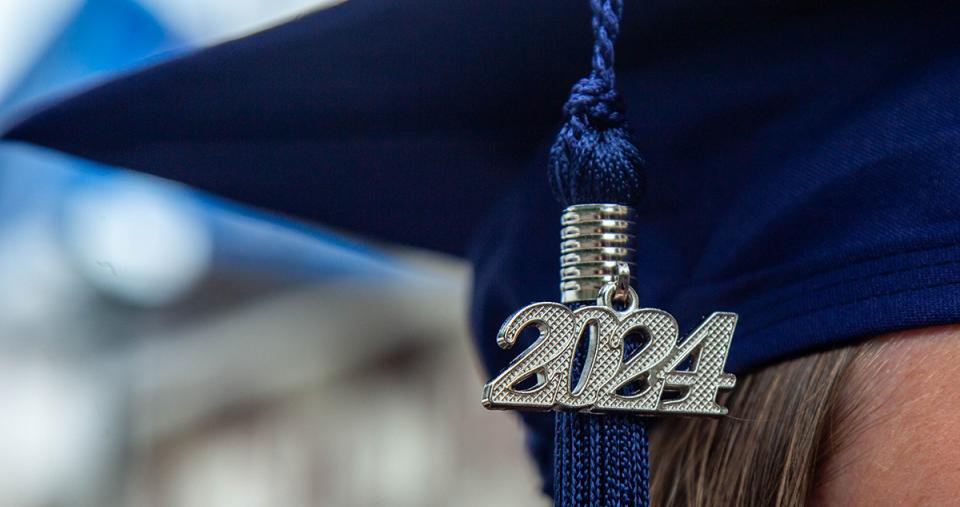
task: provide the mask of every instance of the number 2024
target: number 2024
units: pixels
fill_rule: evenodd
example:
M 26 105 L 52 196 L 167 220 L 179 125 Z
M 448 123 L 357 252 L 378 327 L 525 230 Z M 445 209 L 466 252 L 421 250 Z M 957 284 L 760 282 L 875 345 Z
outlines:
M 678 327 L 675 317 L 664 311 L 647 307 L 620 313 L 606 306 L 587 306 L 573 310 L 559 303 L 535 303 L 521 309 L 505 321 L 497 337 L 500 348 L 511 348 L 524 329 L 534 325 L 539 331 L 539 337 L 500 374 L 484 386 L 482 402 L 488 409 L 571 410 L 591 412 L 628 412 L 644 414 L 726 415 L 727 409 L 716 402 L 718 389 L 732 389 L 736 380 L 734 375 L 722 372 L 737 320 L 736 313 L 714 312 L 683 341 L 678 341 Z M 582 370 L 576 385 L 572 385 L 573 366 L 578 344 L 585 330 L 588 342 Z M 628 358 L 624 358 L 625 338 L 638 332 L 649 338 L 644 346 Z M 518 384 L 536 375 L 536 383 L 532 387 L 518 388 Z M 689 361 L 687 368 L 677 370 L 687 357 Z M 638 383 L 642 387 L 626 392 Z

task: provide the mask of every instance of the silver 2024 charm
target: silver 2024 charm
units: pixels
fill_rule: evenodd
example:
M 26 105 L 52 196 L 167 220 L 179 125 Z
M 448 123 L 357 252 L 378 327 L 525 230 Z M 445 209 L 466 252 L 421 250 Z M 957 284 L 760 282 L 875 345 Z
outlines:
M 572 410 L 591 412 L 628 412 L 642 414 L 724 415 L 728 410 L 716 402 L 718 390 L 733 388 L 736 377 L 723 371 L 737 319 L 734 313 L 714 312 L 684 340 L 679 340 L 677 320 L 664 310 L 638 307 L 637 294 L 629 284 L 629 260 L 633 258 L 632 211 L 624 206 L 602 204 L 571 206 L 563 215 L 561 274 L 563 303 L 581 302 L 587 297 L 596 298 L 596 304 L 572 309 L 563 304 L 548 302 L 530 304 L 515 313 L 501 326 L 497 341 L 502 348 L 511 348 L 525 329 L 535 326 L 539 332 L 537 339 L 500 374 L 484 386 L 482 404 L 489 409 Z M 582 335 L 587 342 L 581 372 L 575 384 L 572 379 L 576 352 Z M 626 358 L 625 345 L 630 336 L 643 336 L 646 343 L 636 352 Z

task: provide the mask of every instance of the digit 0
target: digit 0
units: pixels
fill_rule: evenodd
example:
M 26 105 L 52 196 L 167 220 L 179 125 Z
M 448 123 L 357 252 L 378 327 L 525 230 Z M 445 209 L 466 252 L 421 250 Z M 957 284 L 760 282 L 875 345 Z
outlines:
M 567 378 L 564 387 L 558 390 L 556 402 L 563 408 L 572 409 L 587 409 L 594 405 L 602 388 L 615 374 L 621 365 L 623 357 L 622 340 L 617 340 L 617 330 L 620 324 L 617 314 L 608 308 L 599 306 L 590 306 L 577 309 L 573 313 L 576 320 L 575 337 L 572 347 L 573 354 L 565 356 L 564 370 Z M 587 331 L 588 348 L 581 374 L 576 386 L 571 388 L 573 368 L 573 361 L 578 342 L 577 338 Z

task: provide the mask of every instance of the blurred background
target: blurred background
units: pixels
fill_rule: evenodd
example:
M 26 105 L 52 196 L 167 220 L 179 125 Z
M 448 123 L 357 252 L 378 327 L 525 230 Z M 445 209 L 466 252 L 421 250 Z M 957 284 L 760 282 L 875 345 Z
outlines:
M 465 325 L 469 267 L 458 260 L 371 242 L 239 207 L 167 182 L 24 145 L 0 144 L 0 507 L 150 506 L 547 506 L 523 447 L 518 421 L 512 415 L 484 411 L 478 402 L 482 376 L 469 342 Z M 81 89 L 119 72 L 260 29 L 333 2 L 315 0 L 0 0 L 0 121 L 58 95 Z

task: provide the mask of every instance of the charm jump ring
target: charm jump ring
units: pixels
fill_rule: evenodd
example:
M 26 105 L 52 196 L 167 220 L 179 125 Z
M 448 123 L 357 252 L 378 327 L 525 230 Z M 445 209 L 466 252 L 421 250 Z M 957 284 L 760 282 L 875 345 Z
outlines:
M 618 292 L 621 290 L 617 283 L 608 283 L 601 288 L 600 293 L 597 299 L 597 304 L 611 308 L 617 308 L 616 303 L 622 303 L 624 308 L 615 310 L 623 314 L 637 309 L 639 305 L 639 298 L 634 288 L 627 285 L 625 295 L 618 298 Z

